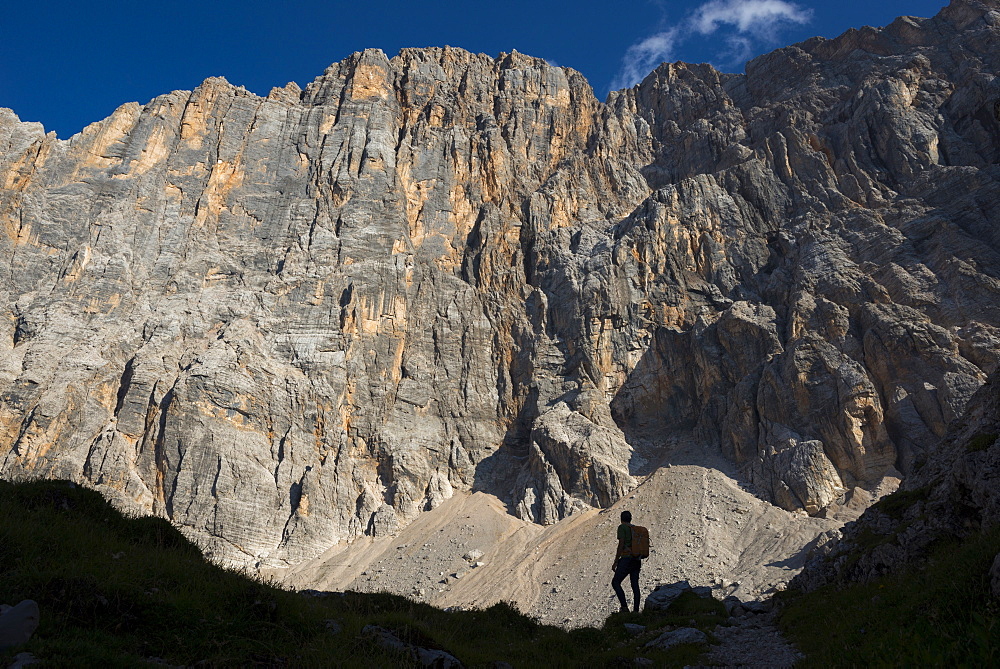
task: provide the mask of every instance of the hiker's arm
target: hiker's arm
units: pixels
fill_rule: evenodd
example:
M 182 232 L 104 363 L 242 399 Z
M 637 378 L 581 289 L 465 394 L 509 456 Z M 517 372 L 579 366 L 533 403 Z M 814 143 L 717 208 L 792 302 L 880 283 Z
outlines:
M 619 539 L 614 561 L 612 565 L 612 570 L 615 571 L 620 557 L 624 549 L 624 540 Z

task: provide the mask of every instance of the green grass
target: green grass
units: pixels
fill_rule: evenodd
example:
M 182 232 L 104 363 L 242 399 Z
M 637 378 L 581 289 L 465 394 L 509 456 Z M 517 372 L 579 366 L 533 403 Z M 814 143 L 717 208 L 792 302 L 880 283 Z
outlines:
M 695 662 L 705 646 L 678 647 L 665 652 L 642 648 L 665 625 L 694 625 L 707 631 L 726 618 L 719 602 L 684 595 L 664 614 L 614 615 L 599 629 L 566 630 L 541 624 L 505 603 L 477 611 L 447 612 L 394 595 L 349 593 L 318 598 L 306 596 L 213 565 L 166 520 L 151 518 L 127 518 L 113 509 L 96 493 L 65 482 L 0 483 L 0 602 L 13 604 L 25 599 L 36 599 L 41 609 L 41 626 L 26 645 L 0 652 L 0 666 L 7 666 L 17 652 L 28 651 L 52 667 L 88 666 L 131 667 L 147 665 L 153 657 L 175 665 L 289 667 L 414 666 L 411 657 L 384 650 L 360 633 L 366 624 L 379 625 L 420 646 L 447 650 L 469 667 L 486 667 L 501 659 L 517 667 L 630 667 L 634 657 L 647 657 L 660 666 L 681 666 Z M 632 638 L 623 628 L 624 621 L 648 625 L 649 632 Z M 335 620 L 342 630 L 332 634 L 327 622 Z
M 932 553 L 925 568 L 880 578 L 869 584 L 858 584 L 839 590 L 831 585 L 806 595 L 789 590 L 779 598 L 784 605 L 780 620 L 783 631 L 808 656 L 801 666 L 809 667 L 896 666 L 996 666 L 1000 661 L 1000 604 L 991 597 L 989 571 L 995 556 L 1000 550 L 1000 531 L 994 530 L 963 542 L 954 541 L 938 545 Z
M 912 490 L 898 490 L 891 494 L 884 497 L 873 505 L 873 508 L 877 509 L 894 519 L 898 520 L 902 519 L 905 511 L 914 505 L 918 502 L 927 500 L 930 493 L 930 488 L 926 486 Z

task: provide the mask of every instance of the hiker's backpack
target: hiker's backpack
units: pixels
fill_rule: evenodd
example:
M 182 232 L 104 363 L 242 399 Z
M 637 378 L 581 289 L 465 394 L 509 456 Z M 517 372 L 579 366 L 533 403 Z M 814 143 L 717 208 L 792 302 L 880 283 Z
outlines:
M 630 551 L 631 557 L 645 558 L 649 558 L 649 549 L 650 545 L 649 538 L 649 534 L 647 528 L 635 525 L 631 525 L 632 535 Z

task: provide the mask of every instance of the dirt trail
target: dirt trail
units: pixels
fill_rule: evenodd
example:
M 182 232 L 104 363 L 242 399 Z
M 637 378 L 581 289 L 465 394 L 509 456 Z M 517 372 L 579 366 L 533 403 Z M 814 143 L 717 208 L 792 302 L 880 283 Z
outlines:
M 783 637 L 776 625 L 774 613 L 746 616 L 731 626 L 718 626 L 712 633 L 720 643 L 711 647 L 701 659 L 715 667 L 729 667 L 778 669 L 793 666 L 804 656 Z
M 740 487 L 722 459 L 701 464 L 667 465 L 648 477 L 632 494 L 606 510 L 581 512 L 545 529 L 510 516 L 501 501 L 483 493 L 459 493 L 402 530 L 398 535 L 374 540 L 366 538 L 332 548 L 319 558 L 272 575 L 292 587 L 330 590 L 391 591 L 439 606 L 486 606 L 501 600 L 514 601 L 521 610 L 549 623 L 571 627 L 599 625 L 617 606 L 609 585 L 619 513 L 625 509 L 632 511 L 636 523 L 649 527 L 653 548 L 643 566 L 641 585 L 646 594 L 658 584 L 683 580 L 715 588 L 719 596 L 734 594 L 745 600 L 756 598 L 777 584 L 788 581 L 803 565 L 807 546 L 819 533 L 839 525 L 836 521 L 789 513 L 762 501 Z M 678 452 L 674 461 L 685 462 L 686 452 Z

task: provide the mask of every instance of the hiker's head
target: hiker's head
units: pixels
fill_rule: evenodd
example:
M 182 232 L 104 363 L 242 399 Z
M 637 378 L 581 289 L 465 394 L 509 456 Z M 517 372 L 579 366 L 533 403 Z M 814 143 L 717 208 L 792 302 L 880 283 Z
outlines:
M 632 514 L 628 511 L 623 511 L 621 514 L 621 523 L 631 523 L 632 519 Z

